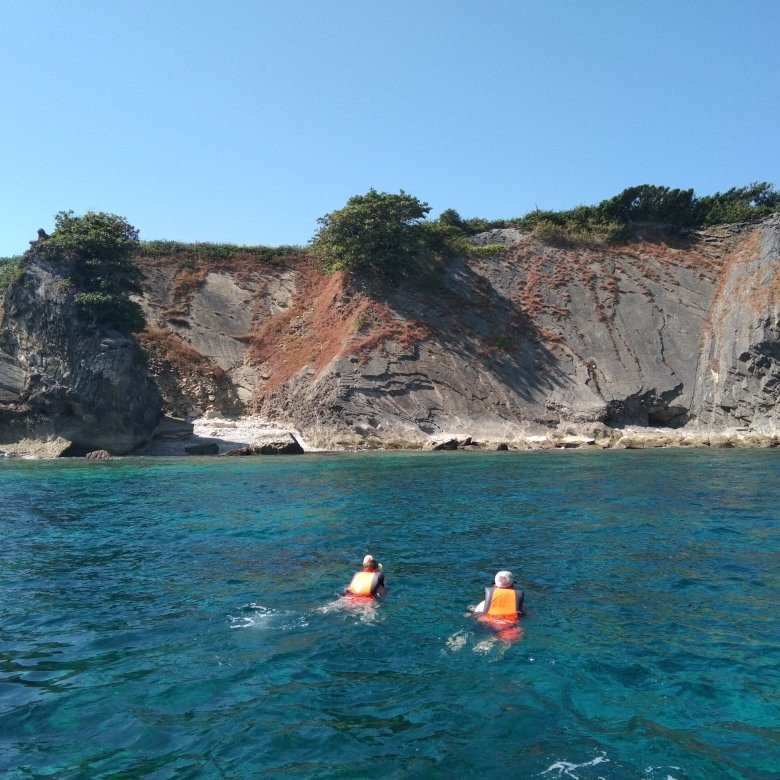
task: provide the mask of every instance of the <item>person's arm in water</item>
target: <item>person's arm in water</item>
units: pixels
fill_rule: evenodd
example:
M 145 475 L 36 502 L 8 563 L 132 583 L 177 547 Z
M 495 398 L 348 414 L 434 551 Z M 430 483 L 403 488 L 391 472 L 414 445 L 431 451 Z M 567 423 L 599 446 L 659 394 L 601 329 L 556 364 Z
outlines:
M 380 570 L 379 574 L 379 578 L 376 590 L 376 596 L 385 596 L 387 593 L 387 589 L 384 578 L 384 574 Z

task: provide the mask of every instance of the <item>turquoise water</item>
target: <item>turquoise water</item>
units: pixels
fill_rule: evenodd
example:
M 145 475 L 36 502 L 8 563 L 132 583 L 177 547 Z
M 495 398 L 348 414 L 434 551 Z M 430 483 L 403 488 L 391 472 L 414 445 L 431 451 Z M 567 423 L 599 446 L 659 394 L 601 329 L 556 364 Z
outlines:
M 242 459 L 126 459 L 103 463 L 6 461 L 0 467 L 0 776 L 12 778 L 496 777 L 593 778 L 777 778 L 780 725 L 780 633 L 778 629 L 780 483 L 778 451 L 675 451 L 510 453 L 390 453 Z M 512 568 L 527 595 L 522 639 L 504 643 L 464 614 L 498 568 Z M 376 610 L 344 607 L 336 598 L 367 551 L 383 561 L 391 594 Z

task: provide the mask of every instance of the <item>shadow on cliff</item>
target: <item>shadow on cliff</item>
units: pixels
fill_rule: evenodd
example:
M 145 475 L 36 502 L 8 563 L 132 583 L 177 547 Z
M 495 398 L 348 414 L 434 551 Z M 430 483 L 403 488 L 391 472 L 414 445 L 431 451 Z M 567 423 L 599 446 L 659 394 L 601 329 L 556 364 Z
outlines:
M 435 341 L 445 350 L 489 375 L 510 389 L 519 399 L 531 403 L 543 403 L 544 396 L 552 390 L 566 386 L 571 381 L 561 369 L 559 359 L 545 342 L 544 334 L 520 304 L 498 289 L 488 277 L 475 272 L 467 260 L 456 260 L 425 278 L 424 290 L 413 281 L 387 293 L 382 297 L 401 317 L 421 323 L 431 332 L 426 341 Z

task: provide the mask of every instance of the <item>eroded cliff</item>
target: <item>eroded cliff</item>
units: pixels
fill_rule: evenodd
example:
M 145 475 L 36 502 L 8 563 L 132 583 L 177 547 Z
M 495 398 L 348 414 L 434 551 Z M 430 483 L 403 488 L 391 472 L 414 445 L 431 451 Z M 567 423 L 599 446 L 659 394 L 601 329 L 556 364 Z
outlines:
M 482 440 L 510 441 L 556 429 L 603 432 L 628 425 L 717 431 L 735 428 L 777 429 L 780 364 L 778 318 L 780 218 L 773 217 L 762 222 L 714 227 L 673 241 L 652 236 L 619 247 L 551 247 L 510 229 L 475 238 L 475 243 L 502 244 L 504 251 L 461 257 L 396 289 L 368 290 L 348 285 L 343 274 L 323 275 L 306 253 L 282 253 L 266 264 L 238 254 L 216 263 L 195 253 L 139 258 L 146 275 L 143 305 L 152 329 L 142 338 L 170 411 L 195 417 L 211 409 L 224 415 L 251 413 L 301 431 L 308 442 L 322 446 L 416 443 L 451 433 L 468 433 Z
M 86 321 L 75 300 L 72 282 L 75 260 L 74 255 L 43 253 L 33 247 L 22 260 L 22 276 L 9 287 L 5 300 L 0 337 L 0 450 L 12 450 L 11 446 L 25 441 L 51 444 L 50 448 L 36 449 L 31 443 L 26 450 L 53 456 L 64 451 L 82 455 L 89 450 L 106 449 L 118 454 L 130 452 L 151 439 L 161 414 L 161 399 L 154 383 L 149 378 L 134 339 L 115 330 Z

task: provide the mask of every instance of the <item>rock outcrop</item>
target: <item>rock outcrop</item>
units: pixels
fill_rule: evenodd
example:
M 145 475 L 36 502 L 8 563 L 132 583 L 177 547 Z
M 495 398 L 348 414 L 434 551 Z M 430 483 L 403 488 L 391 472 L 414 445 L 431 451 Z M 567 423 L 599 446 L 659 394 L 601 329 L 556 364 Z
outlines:
M 774 217 L 752 232 L 728 259 L 724 267 L 700 334 L 700 351 L 692 398 L 698 423 L 712 430 L 735 425 L 751 427 L 756 430 L 772 430 L 778 428 L 780 388 L 780 217 Z
M 353 285 L 340 273 L 325 277 L 305 252 L 283 254 L 266 263 L 245 252 L 215 262 L 192 256 L 138 258 L 146 274 L 142 304 L 151 328 L 141 339 L 168 415 L 191 419 L 254 417 L 256 425 L 297 432 L 307 448 L 498 448 L 708 446 L 776 446 L 780 424 L 780 215 L 761 222 L 719 226 L 659 241 L 659 231 L 622 246 L 550 246 L 514 230 L 496 230 L 472 238 L 476 250 L 396 289 L 371 290 Z M 0 424 L 4 439 L 66 439 L 83 448 L 127 452 L 148 439 L 157 422 L 159 398 L 142 374 L 133 340 L 110 331 L 85 331 L 76 318 L 62 263 L 46 262 L 31 251 L 23 278 L 8 295 L 0 345 Z M 224 423 L 207 427 L 194 435 L 187 421 L 166 422 L 158 429 L 171 451 L 189 446 L 253 451 L 254 439 Z
M 53 257 L 44 257 L 35 244 L 23 259 L 23 276 L 11 285 L 6 295 L 0 337 L 0 445 L 33 439 L 70 442 L 64 453 L 82 455 L 101 448 L 115 454 L 129 453 L 150 439 L 161 415 L 161 399 L 153 382 L 147 377 L 138 348 L 133 338 L 111 329 L 86 322 L 80 314 L 69 279 L 73 273 L 73 258 L 64 253 Z
M 756 225 L 739 225 L 704 231 L 671 245 L 645 242 L 609 249 L 548 247 L 524 237 L 495 259 L 463 258 L 449 266 L 436 295 L 406 291 L 391 294 L 370 339 L 348 339 L 344 349 L 319 369 L 314 361 L 261 397 L 260 411 L 267 417 L 295 425 L 309 440 L 339 443 L 348 431 L 363 437 L 416 441 L 452 430 L 469 430 L 480 440 L 510 441 L 567 424 L 580 424 L 588 436 L 587 426 L 601 422 L 614 429 L 629 425 L 720 430 L 748 426 L 763 429 L 778 428 L 780 382 L 778 316 L 778 218 Z
M 641 240 L 621 246 L 550 247 L 514 230 L 493 231 L 473 239 L 475 246 L 503 244 L 504 252 L 489 257 L 479 253 L 453 261 L 419 286 L 410 285 L 378 295 L 350 289 L 339 274 L 326 278 L 305 258 L 240 274 L 205 272 L 186 300 L 171 300 L 169 293 L 176 288 L 175 271 L 159 265 L 148 269 L 146 315 L 221 366 L 247 411 L 300 432 L 311 445 L 322 447 L 422 446 L 447 439 L 449 431 L 467 431 L 486 446 L 530 441 L 556 431 L 611 447 L 615 430 L 636 426 L 673 431 L 723 431 L 747 427 L 768 431 L 780 427 L 780 333 L 778 327 L 780 217 L 758 223 L 720 226 L 671 240 Z
M 245 447 L 237 448 L 229 450 L 221 455 L 228 456 L 273 455 L 298 454 L 303 454 L 304 451 L 297 439 L 291 434 L 282 434 L 284 435 L 268 436 L 255 440 L 252 444 Z

